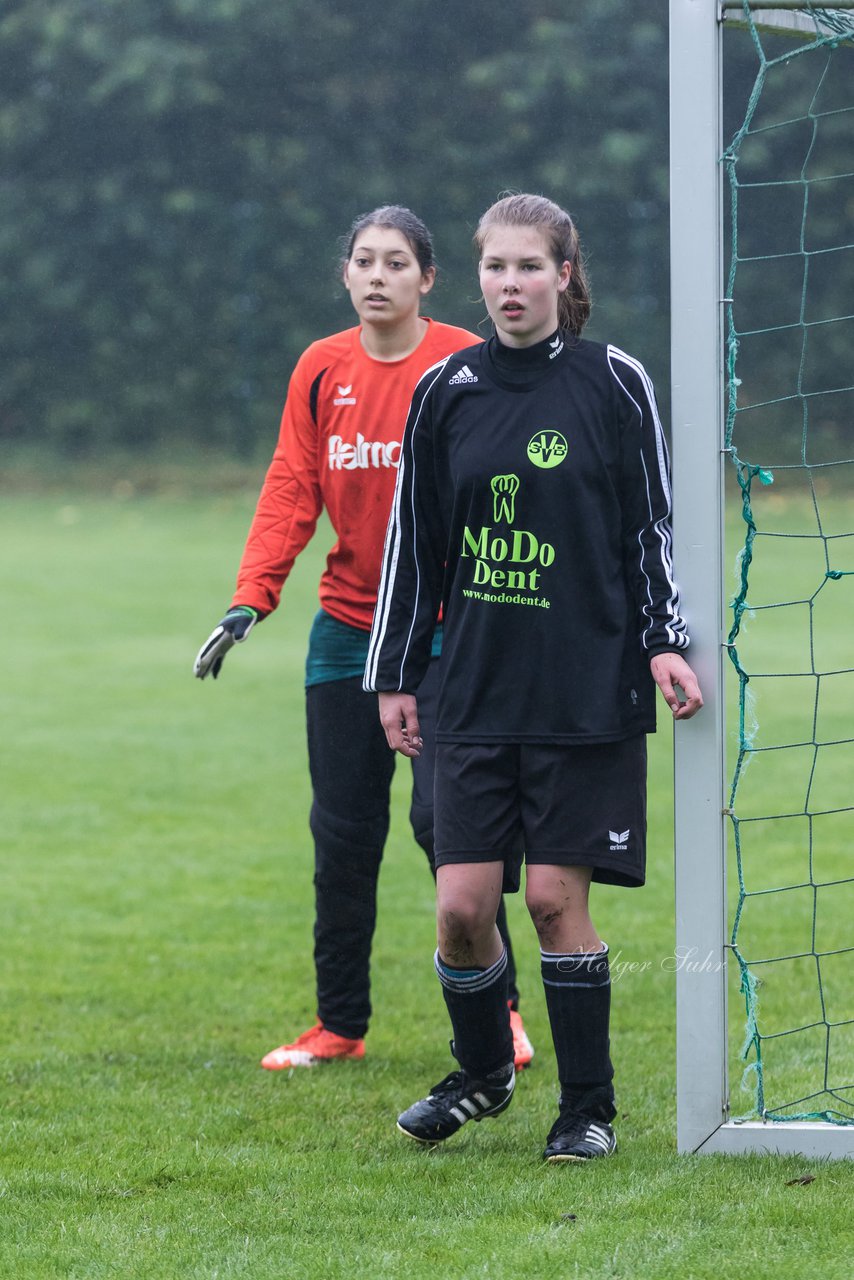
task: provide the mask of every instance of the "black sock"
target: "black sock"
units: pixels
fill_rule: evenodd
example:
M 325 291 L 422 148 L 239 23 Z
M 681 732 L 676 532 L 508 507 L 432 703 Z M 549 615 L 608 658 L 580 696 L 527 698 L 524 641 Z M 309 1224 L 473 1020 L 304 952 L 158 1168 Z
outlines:
M 601 952 L 564 954 L 541 952 L 541 969 L 555 1050 L 561 1089 L 561 1107 L 572 1106 L 585 1113 L 610 1123 L 615 1113 L 612 1084 L 613 1070 L 609 1052 L 610 978 L 607 946 Z
M 453 969 L 444 962 L 437 949 L 435 956 L 435 965 L 453 1028 L 452 1052 L 468 1075 L 476 1079 L 483 1079 L 494 1071 L 513 1063 L 513 1041 L 510 1027 L 507 988 L 507 956 L 505 950 L 493 965 L 486 969 L 475 967 L 464 970 Z

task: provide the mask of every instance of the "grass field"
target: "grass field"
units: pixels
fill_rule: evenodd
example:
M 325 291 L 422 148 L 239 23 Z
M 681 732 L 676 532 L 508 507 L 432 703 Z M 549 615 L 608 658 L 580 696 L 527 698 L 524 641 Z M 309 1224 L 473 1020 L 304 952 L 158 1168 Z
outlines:
M 613 1049 L 617 1067 L 620 1151 L 615 1159 L 583 1168 L 542 1166 L 539 1155 L 555 1110 L 556 1086 L 534 936 L 518 901 L 510 903 L 526 1020 L 538 1052 L 506 1117 L 466 1129 L 443 1150 L 427 1154 L 395 1133 L 395 1114 L 449 1070 L 444 1009 L 432 971 L 432 881 L 406 830 L 406 769 L 397 770 L 393 829 L 384 866 L 374 958 L 374 1020 L 365 1061 L 285 1076 L 259 1070 L 260 1054 L 313 1020 L 312 904 L 301 672 L 323 546 L 319 539 L 301 560 L 280 612 L 229 658 L 217 684 L 192 680 L 191 659 L 227 602 L 254 495 L 237 489 L 218 498 L 178 492 L 140 498 L 124 486 L 103 496 L 4 496 L 0 513 L 6 627 L 2 701 L 4 806 L 0 868 L 2 1115 L 0 1142 L 0 1275 L 12 1277 L 265 1277 L 399 1280 L 551 1280 L 555 1277 L 703 1280 L 736 1271 L 758 1280 L 847 1280 L 851 1273 L 853 1164 L 777 1158 L 678 1157 L 675 1150 L 674 987 L 669 727 L 651 743 L 650 881 L 644 891 L 598 890 L 594 913 L 615 959 Z

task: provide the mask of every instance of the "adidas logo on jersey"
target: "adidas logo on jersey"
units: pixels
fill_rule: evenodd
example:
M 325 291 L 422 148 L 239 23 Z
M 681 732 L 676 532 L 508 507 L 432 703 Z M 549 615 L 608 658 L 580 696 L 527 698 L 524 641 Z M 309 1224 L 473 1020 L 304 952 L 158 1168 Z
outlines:
M 456 374 L 449 379 L 448 385 L 458 385 L 470 383 L 478 383 L 478 378 L 472 372 L 468 366 L 464 365 Z
M 627 843 L 630 833 L 630 828 L 622 832 L 617 832 L 613 830 L 609 830 L 608 835 L 612 842 L 609 847 L 611 851 L 623 851 L 627 850 Z

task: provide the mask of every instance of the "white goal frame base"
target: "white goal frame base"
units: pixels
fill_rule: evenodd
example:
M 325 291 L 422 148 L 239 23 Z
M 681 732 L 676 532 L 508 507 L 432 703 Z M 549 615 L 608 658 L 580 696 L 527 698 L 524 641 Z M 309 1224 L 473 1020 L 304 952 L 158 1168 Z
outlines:
M 759 1154 L 796 1155 L 818 1158 L 854 1158 L 854 1139 L 851 1126 L 838 1126 L 828 1122 L 752 1121 L 727 1121 L 716 1130 L 696 1149 L 699 1154 Z

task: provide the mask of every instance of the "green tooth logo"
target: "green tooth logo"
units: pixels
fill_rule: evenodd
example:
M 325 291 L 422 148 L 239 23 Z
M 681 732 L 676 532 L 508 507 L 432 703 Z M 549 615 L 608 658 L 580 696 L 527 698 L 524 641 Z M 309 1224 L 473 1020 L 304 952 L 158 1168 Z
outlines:
M 542 469 L 552 469 L 561 463 L 567 455 L 568 449 L 567 441 L 561 433 L 551 430 L 541 430 L 532 437 L 527 447 L 527 456 L 532 463 Z
M 508 524 L 513 524 L 515 516 L 515 497 L 520 485 L 519 479 L 515 474 L 494 476 L 491 481 L 491 487 L 494 497 L 494 522 L 498 523 L 505 519 Z

